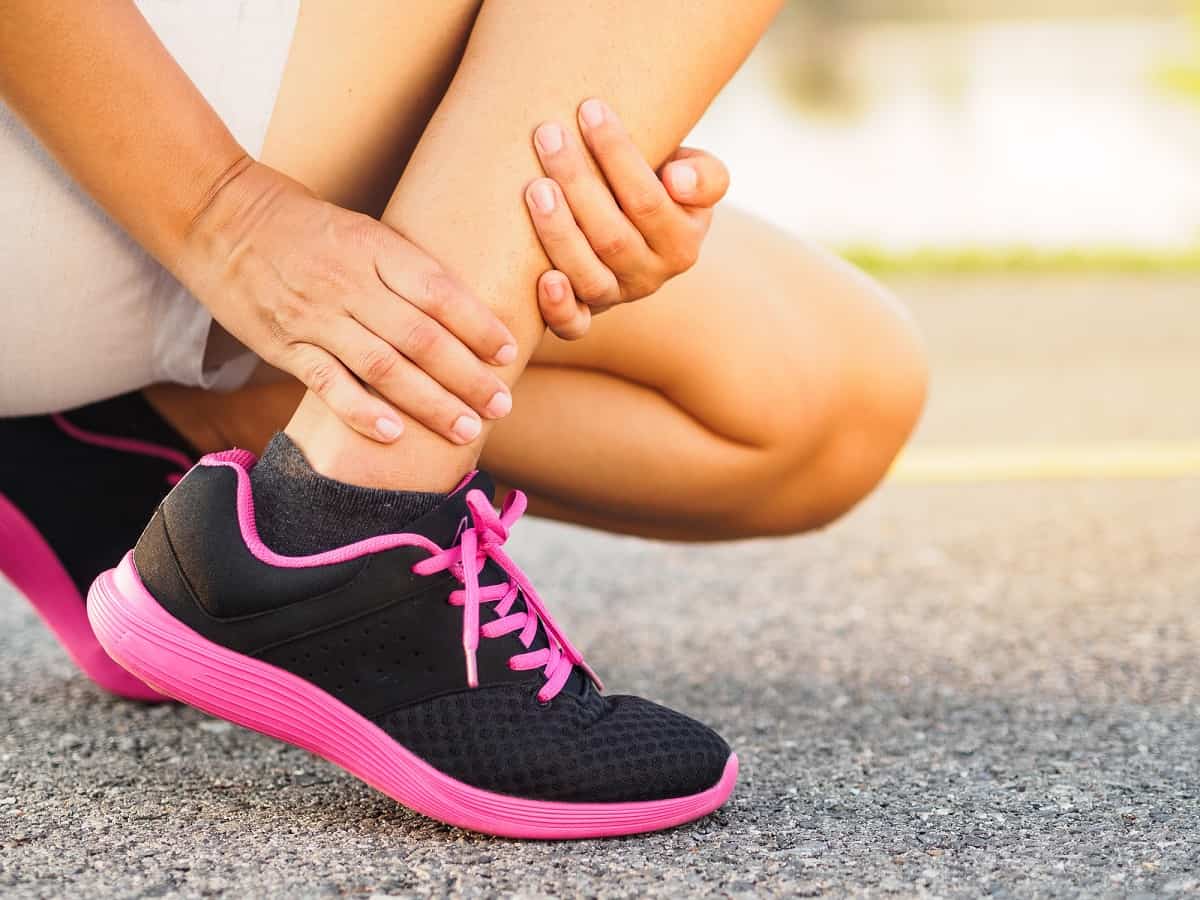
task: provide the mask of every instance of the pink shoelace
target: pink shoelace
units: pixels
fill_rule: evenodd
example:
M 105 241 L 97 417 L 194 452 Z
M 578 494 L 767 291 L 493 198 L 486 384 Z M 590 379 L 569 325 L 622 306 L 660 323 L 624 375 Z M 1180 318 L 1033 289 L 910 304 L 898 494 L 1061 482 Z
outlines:
M 456 544 L 414 565 L 412 569 L 415 574 L 430 575 L 449 569 L 465 588 L 450 592 L 449 603 L 464 607 L 462 640 L 465 654 L 468 686 L 478 687 L 477 654 L 480 638 L 497 638 L 520 631 L 519 639 L 527 649 L 536 635 L 540 623 L 548 635 L 549 647 L 515 655 L 508 660 L 510 669 L 522 671 L 540 668 L 546 680 L 537 696 L 540 703 L 548 703 L 563 689 L 574 666 L 579 666 L 601 690 L 601 682 L 559 628 L 525 575 L 502 549 L 511 528 L 527 509 L 527 499 L 522 491 L 514 491 L 509 494 L 499 515 L 481 490 L 471 490 L 465 497 L 472 523 L 463 529 Z M 479 585 L 479 575 L 489 558 L 507 574 L 507 582 L 485 586 Z M 501 618 L 480 625 L 481 603 L 496 603 L 495 611 Z M 510 612 L 519 594 L 524 595 L 525 611 Z

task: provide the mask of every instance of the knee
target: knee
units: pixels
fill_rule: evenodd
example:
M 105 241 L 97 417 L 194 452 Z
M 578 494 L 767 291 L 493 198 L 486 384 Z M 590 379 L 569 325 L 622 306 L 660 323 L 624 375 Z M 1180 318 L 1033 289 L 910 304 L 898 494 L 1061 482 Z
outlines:
M 851 510 L 880 483 L 919 422 L 926 401 L 930 374 L 925 347 L 909 312 L 882 287 L 865 280 L 854 287 L 870 312 L 869 320 L 835 337 L 836 351 L 826 356 L 818 371 L 797 372 L 802 384 L 819 385 L 820 403 L 797 404 L 795 415 L 769 448 L 771 477 L 754 530 L 758 534 L 793 534 L 825 527 Z

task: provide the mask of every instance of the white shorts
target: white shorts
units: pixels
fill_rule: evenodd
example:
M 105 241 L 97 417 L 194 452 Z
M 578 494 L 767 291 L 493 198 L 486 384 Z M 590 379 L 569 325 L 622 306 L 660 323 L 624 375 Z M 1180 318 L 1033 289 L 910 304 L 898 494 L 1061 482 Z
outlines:
M 247 381 L 258 359 L 216 326 L 205 309 L 161 266 L 120 229 L 72 181 L 9 110 L 0 103 L 0 417 L 58 411 L 163 382 L 228 390 Z M 166 46 L 249 153 L 260 154 L 295 27 L 299 0 L 139 0 L 138 6 Z

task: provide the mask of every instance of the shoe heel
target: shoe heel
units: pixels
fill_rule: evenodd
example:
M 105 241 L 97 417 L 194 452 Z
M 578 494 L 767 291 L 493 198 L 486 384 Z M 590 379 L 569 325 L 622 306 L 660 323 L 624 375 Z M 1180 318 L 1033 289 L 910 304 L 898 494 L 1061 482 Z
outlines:
M 146 624 L 137 608 L 144 605 L 147 598 L 130 591 L 122 591 L 119 582 L 125 568 L 132 570 L 131 560 L 127 557 L 118 568 L 107 570 L 95 579 L 89 590 L 87 600 L 87 616 L 96 639 L 110 659 L 126 673 L 166 699 L 179 699 L 161 686 L 166 674 L 162 666 L 155 661 L 164 651 L 147 632 Z

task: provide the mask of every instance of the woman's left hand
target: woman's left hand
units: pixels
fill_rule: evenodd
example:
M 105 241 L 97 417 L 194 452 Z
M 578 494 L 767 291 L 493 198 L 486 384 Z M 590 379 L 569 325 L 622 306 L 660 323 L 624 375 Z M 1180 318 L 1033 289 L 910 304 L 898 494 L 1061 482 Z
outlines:
M 535 180 L 526 188 L 526 200 L 536 232 L 554 268 L 540 276 L 537 287 L 540 309 L 548 327 L 562 339 L 575 340 L 587 333 L 591 316 L 618 304 L 646 297 L 695 263 L 715 206 L 728 189 L 729 175 L 723 163 L 704 151 L 680 147 L 656 173 L 644 159 L 612 109 L 594 98 L 581 104 L 578 120 L 581 134 L 602 175 L 590 163 L 573 130 L 551 121 L 536 128 L 533 142 L 547 177 Z

